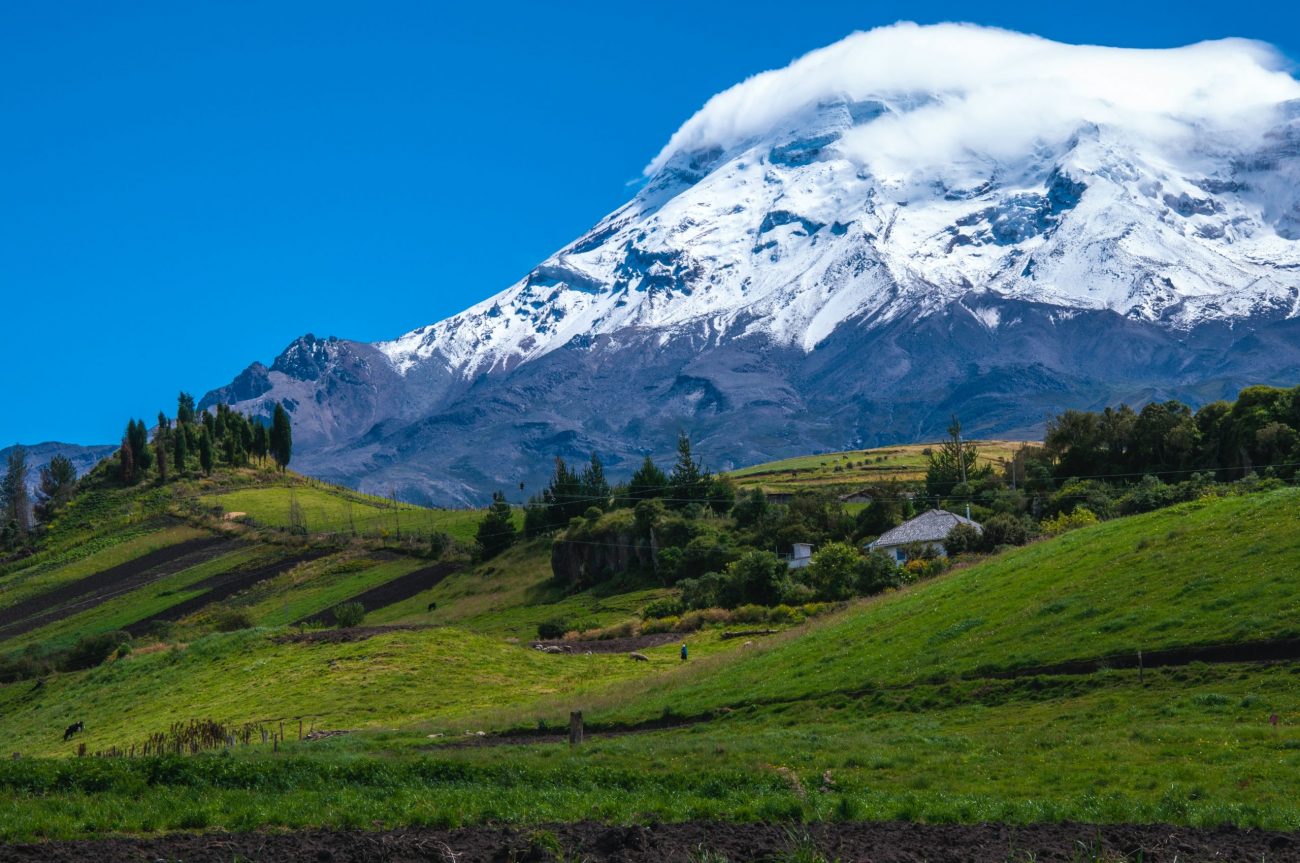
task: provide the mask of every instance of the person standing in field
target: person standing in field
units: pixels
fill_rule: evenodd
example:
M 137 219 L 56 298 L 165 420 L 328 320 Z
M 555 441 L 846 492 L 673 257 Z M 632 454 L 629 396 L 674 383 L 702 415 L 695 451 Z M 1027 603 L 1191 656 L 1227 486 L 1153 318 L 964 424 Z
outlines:
M 685 663 L 688 659 L 688 647 L 684 642 L 681 646 L 680 653 L 681 661 Z

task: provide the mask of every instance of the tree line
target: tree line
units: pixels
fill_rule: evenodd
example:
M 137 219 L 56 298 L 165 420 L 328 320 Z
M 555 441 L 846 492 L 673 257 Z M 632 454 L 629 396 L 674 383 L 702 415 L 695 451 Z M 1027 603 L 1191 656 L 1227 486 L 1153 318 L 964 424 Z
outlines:
M 676 462 L 668 473 L 662 470 L 647 455 L 637 470 L 626 481 L 610 486 L 599 455 L 593 452 L 587 464 L 580 468 L 570 467 L 562 457 L 555 457 L 551 480 L 542 491 L 530 497 L 524 507 L 523 538 L 530 539 L 566 528 L 573 519 L 614 509 L 635 507 L 639 502 L 654 499 L 662 500 L 668 508 L 681 510 L 690 507 L 706 507 L 721 514 L 729 511 L 735 500 L 735 488 L 728 479 L 711 471 L 694 455 L 689 437 L 683 433 L 678 437 Z M 497 491 L 478 529 L 477 544 L 481 556 L 486 559 L 494 556 L 514 544 L 522 535 L 515 526 L 511 508 L 503 492 Z
M 174 420 L 161 411 L 151 432 L 143 419 L 129 419 L 119 447 L 104 469 L 107 476 L 128 487 L 149 480 L 162 484 L 197 473 L 208 476 L 219 466 L 237 467 L 270 461 L 281 471 L 286 469 L 293 454 L 292 427 L 288 412 L 280 402 L 275 405 L 269 424 L 219 403 L 213 411 L 197 411 L 193 395 L 183 392 L 178 395 Z M 27 547 L 40 527 L 50 524 L 78 490 L 78 478 L 72 462 L 60 454 L 40 469 L 35 500 L 29 500 L 28 487 L 29 470 L 26 449 L 20 446 L 11 450 L 0 486 L 0 549 L 10 551 Z

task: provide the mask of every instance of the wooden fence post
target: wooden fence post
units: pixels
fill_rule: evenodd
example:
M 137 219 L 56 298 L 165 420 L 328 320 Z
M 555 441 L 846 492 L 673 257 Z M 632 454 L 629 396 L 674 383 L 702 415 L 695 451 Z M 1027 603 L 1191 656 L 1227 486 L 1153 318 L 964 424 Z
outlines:
M 582 711 L 570 712 L 570 720 L 569 741 L 571 745 L 577 745 L 583 742 L 584 731 Z

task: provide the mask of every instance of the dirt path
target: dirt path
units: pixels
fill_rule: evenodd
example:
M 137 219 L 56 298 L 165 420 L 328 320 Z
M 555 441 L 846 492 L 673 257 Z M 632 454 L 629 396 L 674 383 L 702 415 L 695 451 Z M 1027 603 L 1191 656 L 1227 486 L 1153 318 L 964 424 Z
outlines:
M 132 560 L 52 589 L 0 610 L 0 639 L 11 638 L 92 608 L 112 598 L 239 548 L 243 544 L 222 536 L 198 538 L 155 550 Z
M 1270 863 L 1300 862 L 1300 834 L 1220 828 L 1202 829 L 1152 825 L 1051 824 L 1016 827 L 997 824 L 965 825 L 927 825 L 896 822 L 796 825 L 697 822 L 648 826 L 612 826 L 589 823 L 550 825 L 534 828 L 477 827 L 448 831 L 419 829 L 376 832 L 307 831 L 270 834 L 173 835 L 147 839 L 113 839 L 84 842 L 58 842 L 0 847 L 0 862 L 25 863 L 94 860 L 98 863 L 151 863 L 158 860 L 183 860 L 187 863 L 227 863 L 234 859 L 268 863 L 315 860 L 337 863 L 411 863 L 418 861 L 469 863 L 583 860 L 593 863 L 683 863 L 705 859 L 729 863 L 788 860 L 793 848 L 814 846 L 828 859 L 851 863 L 1009 863 L 1095 860 L 1152 863 L 1200 863 L 1231 860 Z
M 600 639 L 583 641 L 573 640 L 546 640 L 533 642 L 532 647 L 558 647 L 566 653 L 583 654 L 590 652 L 595 654 L 624 653 L 659 646 L 686 638 L 682 633 L 667 632 L 622 638 Z

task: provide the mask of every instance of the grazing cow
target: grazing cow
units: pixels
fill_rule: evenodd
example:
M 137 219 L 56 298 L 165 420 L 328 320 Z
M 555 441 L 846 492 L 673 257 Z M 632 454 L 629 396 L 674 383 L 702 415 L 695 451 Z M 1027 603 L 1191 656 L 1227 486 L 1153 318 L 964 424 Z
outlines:
M 64 741 L 68 740 L 77 733 L 84 731 L 84 722 L 79 721 L 74 724 L 67 727 L 64 734 Z

